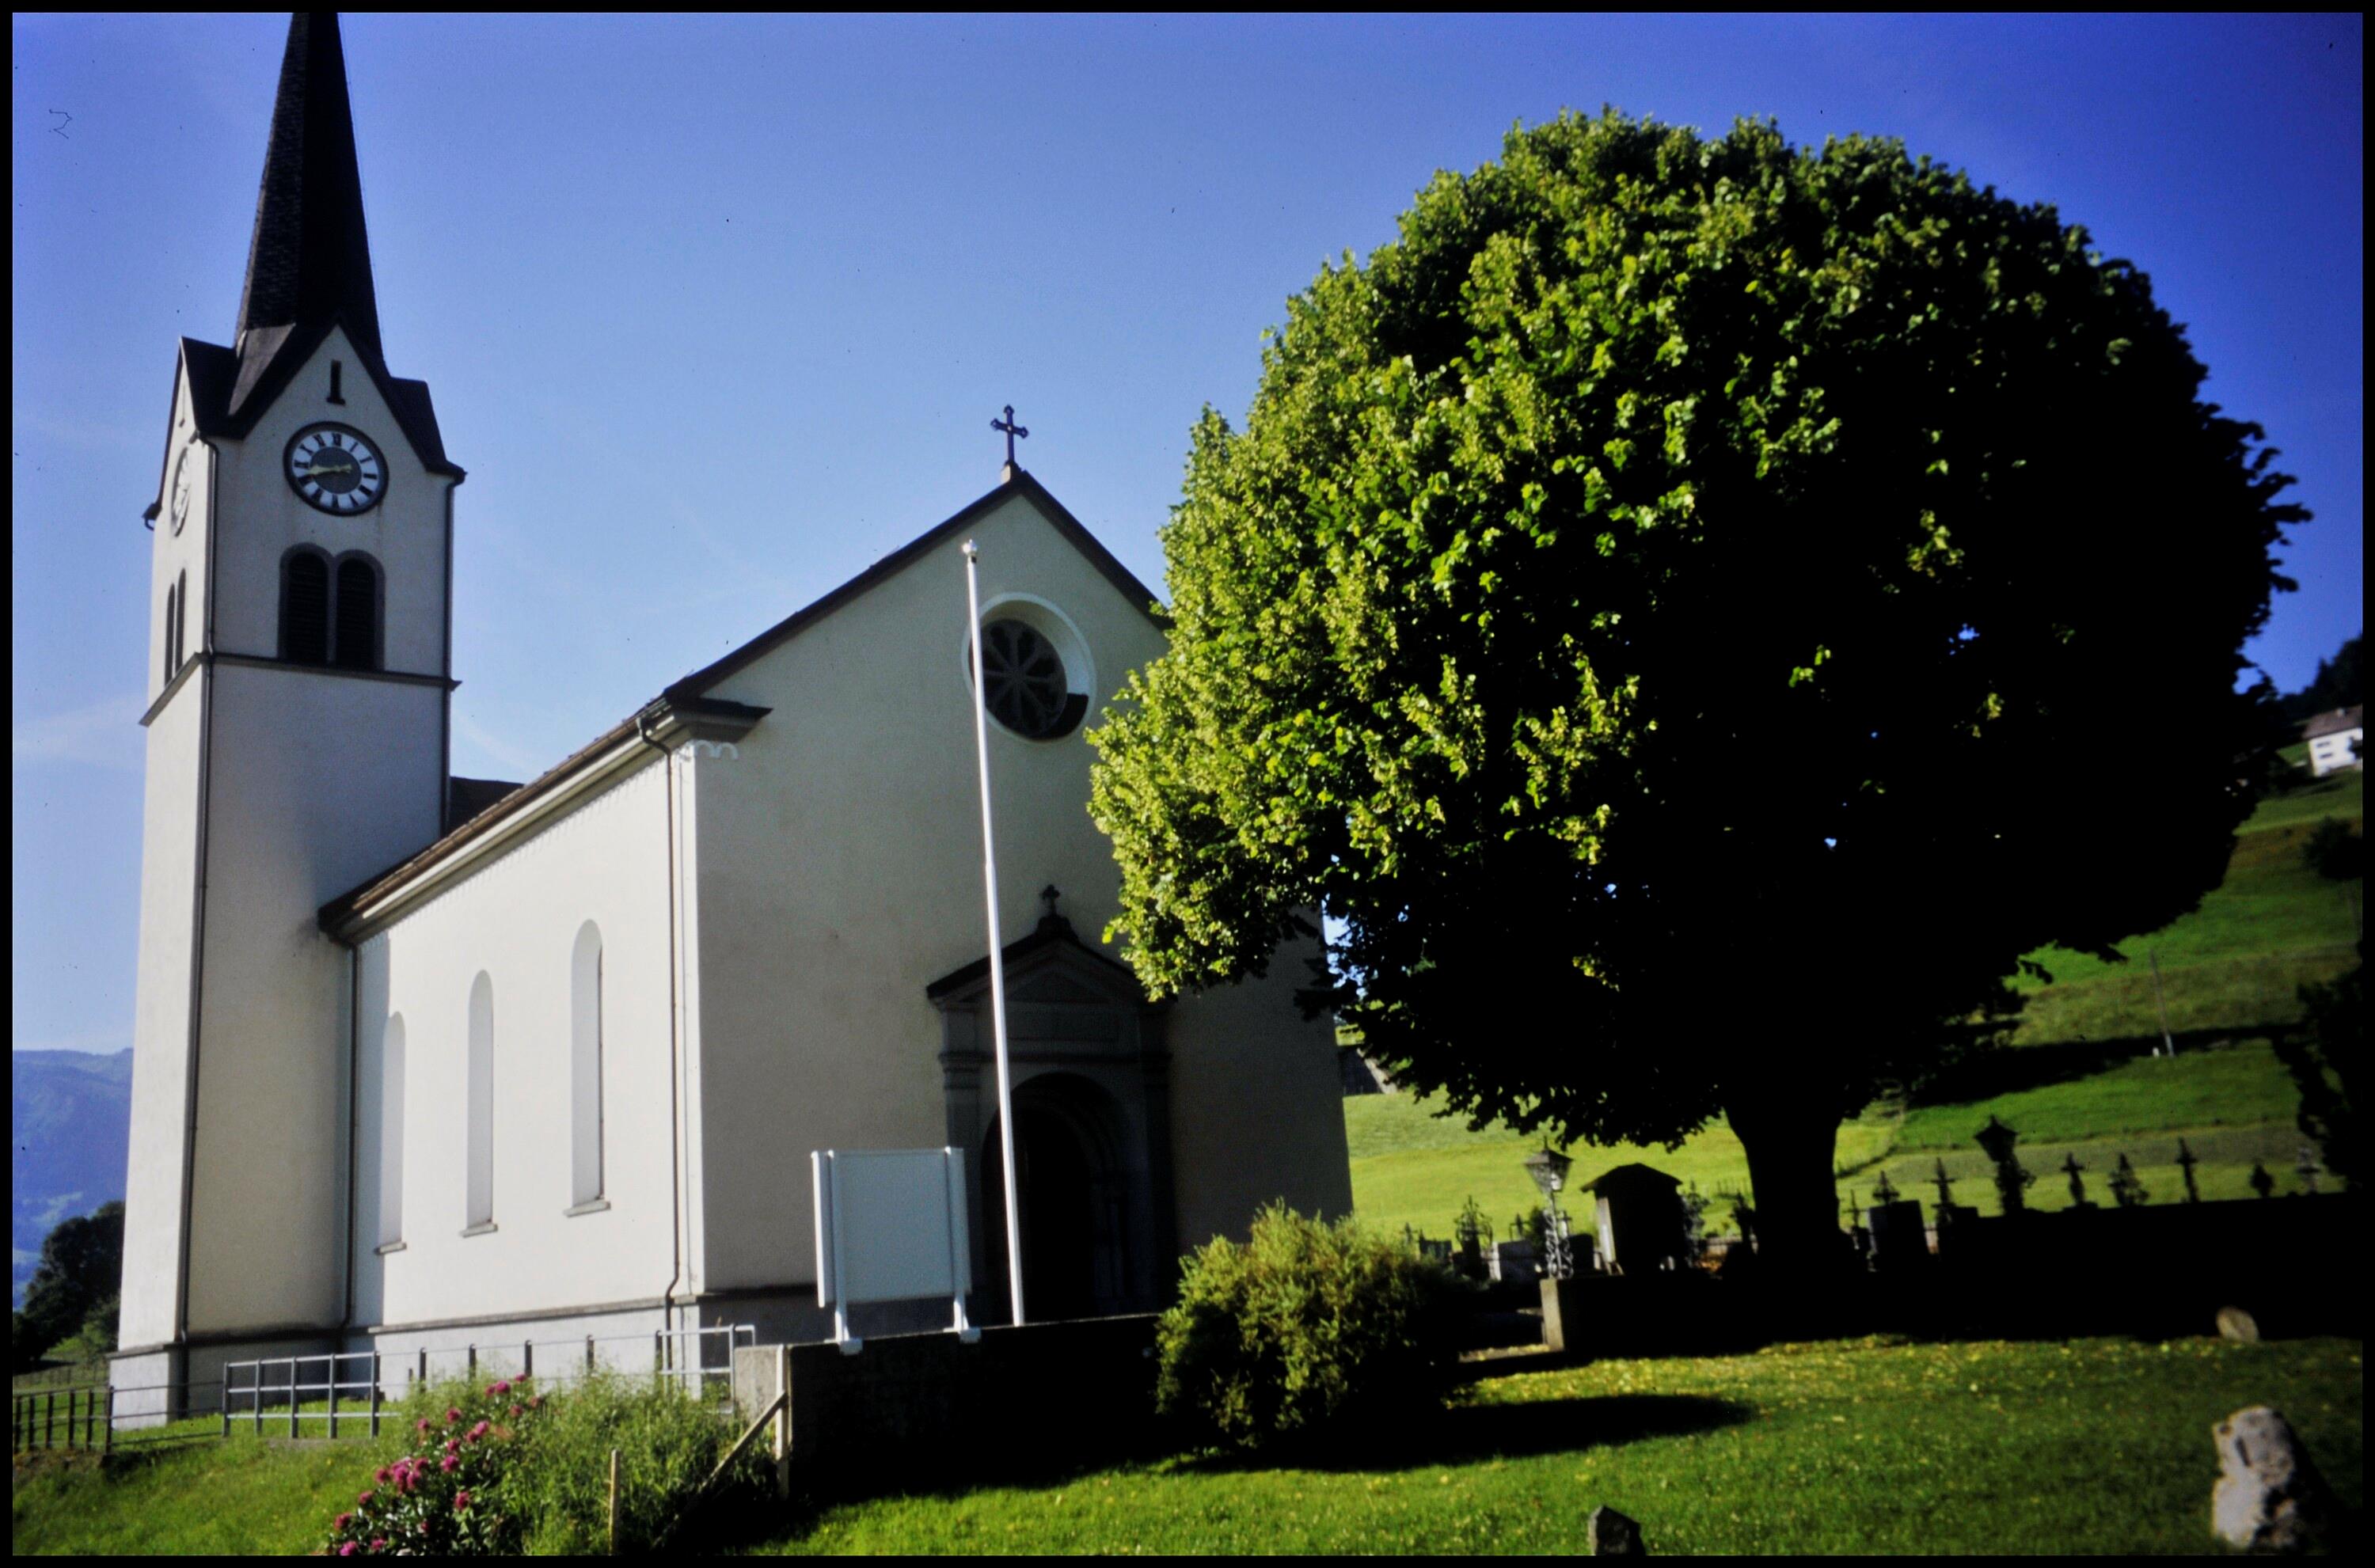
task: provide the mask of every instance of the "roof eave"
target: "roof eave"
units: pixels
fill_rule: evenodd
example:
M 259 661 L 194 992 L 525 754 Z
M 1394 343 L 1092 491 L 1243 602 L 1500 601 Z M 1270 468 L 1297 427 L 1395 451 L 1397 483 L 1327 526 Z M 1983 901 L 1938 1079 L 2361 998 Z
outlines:
M 490 856 L 510 847 L 673 748 L 696 740 L 730 741 L 745 737 L 770 709 L 711 700 L 675 702 L 664 697 L 645 706 L 542 775 L 464 822 L 410 857 L 322 905 L 316 914 L 319 928 L 348 946 L 363 942 Z
M 673 699 L 701 695 L 940 546 L 1010 499 L 1026 498 L 1156 629 L 1167 631 L 1169 623 L 1152 593 L 1032 475 L 1017 467 L 1011 476 L 949 517 L 721 658 L 669 685 L 666 693 Z

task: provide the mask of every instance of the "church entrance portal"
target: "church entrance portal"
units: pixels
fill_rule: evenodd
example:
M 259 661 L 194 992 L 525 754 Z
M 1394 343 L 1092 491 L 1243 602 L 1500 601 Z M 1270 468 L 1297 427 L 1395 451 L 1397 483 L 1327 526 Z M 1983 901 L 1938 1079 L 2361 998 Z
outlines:
M 1034 1079 L 1016 1090 L 1016 1168 L 1027 1320 L 1041 1322 L 1082 1318 L 1128 1310 L 1130 1267 L 1125 1216 L 1125 1175 L 1117 1158 L 1120 1118 L 1108 1095 L 1085 1079 L 1062 1074 Z M 1010 1322 L 1005 1246 L 1004 1187 L 999 1132 L 994 1119 L 981 1149 L 984 1277 L 976 1282 L 979 1322 Z

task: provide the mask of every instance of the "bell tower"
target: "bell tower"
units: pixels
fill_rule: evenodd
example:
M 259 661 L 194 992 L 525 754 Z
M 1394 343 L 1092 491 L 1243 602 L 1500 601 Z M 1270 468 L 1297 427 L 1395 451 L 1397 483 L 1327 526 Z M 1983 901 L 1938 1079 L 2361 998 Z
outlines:
M 340 34 L 335 14 L 295 14 L 289 26 L 233 345 L 180 340 L 169 430 L 155 502 L 139 961 L 123 1294 L 119 1385 L 202 1377 L 219 1362 L 324 1343 L 342 1326 L 349 1104 L 346 956 L 315 927 L 320 904 L 437 839 L 446 807 L 453 492 L 464 473 L 445 456 L 427 386 L 389 374 L 383 354 Z

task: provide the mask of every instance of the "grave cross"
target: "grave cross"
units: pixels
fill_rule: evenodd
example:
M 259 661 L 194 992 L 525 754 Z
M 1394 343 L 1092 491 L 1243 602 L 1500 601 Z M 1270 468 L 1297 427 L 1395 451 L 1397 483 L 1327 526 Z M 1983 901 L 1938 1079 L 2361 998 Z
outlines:
M 2065 1154 L 2065 1160 L 2062 1168 L 2067 1176 L 2074 1207 L 2084 1207 L 2086 1202 L 2081 1173 L 2088 1167 L 2075 1160 L 2074 1150 Z
M 1934 1163 L 1935 1173 L 1932 1180 L 1939 1193 L 1939 1206 L 1942 1212 L 1951 1205 L 1953 1183 L 1947 1173 L 1941 1156 Z
M 2128 1153 L 2122 1152 L 2118 1155 L 2117 1168 L 2110 1180 L 2110 1188 L 2117 1205 L 2123 1208 L 2143 1206 L 2148 1199 L 2148 1193 L 2133 1168 Z
M 1030 431 L 1015 423 L 1013 405 L 1004 406 L 1003 419 L 992 419 L 991 427 L 1005 433 L 1007 445 L 1006 463 L 1009 467 L 1015 467 L 1016 462 L 1014 443 L 1017 438 L 1027 438 Z
M 1873 1190 L 1873 1195 L 1876 1204 L 1885 1205 L 1895 1202 L 1897 1197 L 1896 1190 L 1890 1182 L 1885 1169 L 1881 1173 Z
M 2273 1196 L 2276 1185 L 2275 1180 L 2266 1170 L 2263 1162 L 2255 1161 L 2248 1183 L 2253 1191 L 2263 1199 Z
M 2179 1155 L 2176 1161 L 2181 1170 L 2186 1194 L 2186 1202 L 2198 1204 L 2201 1200 L 2193 1168 L 2200 1161 L 2192 1154 L 2185 1140 L 2180 1137 Z
M 2301 1180 L 2306 1193 L 2314 1197 L 2318 1192 L 2319 1164 L 2315 1151 L 2310 1144 L 2304 1143 L 2299 1146 L 2296 1170 Z

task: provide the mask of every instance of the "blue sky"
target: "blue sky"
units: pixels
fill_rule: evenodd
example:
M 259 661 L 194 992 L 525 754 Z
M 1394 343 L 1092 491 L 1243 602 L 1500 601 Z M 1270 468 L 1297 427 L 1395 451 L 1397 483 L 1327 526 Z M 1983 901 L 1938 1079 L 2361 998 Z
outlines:
M 452 455 L 472 472 L 457 499 L 455 772 L 525 779 L 697 667 L 994 485 L 1001 449 L 987 421 L 1010 401 L 1032 430 L 1022 460 L 1148 582 L 1198 408 L 1241 416 L 1258 377 L 1259 336 L 1326 258 L 1375 246 L 1432 172 L 1487 161 L 1511 124 L 1606 104 L 1719 132 L 1738 114 L 1771 114 L 1793 142 L 1857 130 L 1888 135 L 2090 228 L 2100 249 L 2137 261 L 2211 370 L 2210 396 L 2266 427 L 2319 520 L 2297 532 L 2289 595 L 2252 654 L 2288 689 L 2362 623 L 2362 23 L 2357 18 L 1365 18 L 1132 20 L 358 18 L 344 26 L 385 343 L 393 371 L 430 381 Z M 280 17 L 18 18 L 12 23 L 12 1044 L 112 1051 L 131 1042 L 148 535 L 176 336 L 230 340 L 286 19 Z

